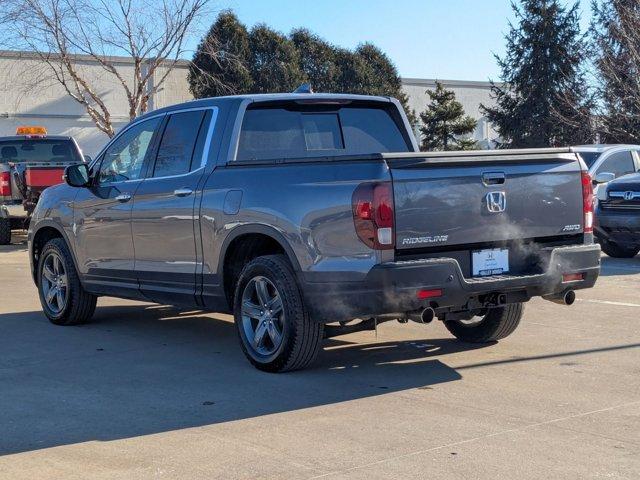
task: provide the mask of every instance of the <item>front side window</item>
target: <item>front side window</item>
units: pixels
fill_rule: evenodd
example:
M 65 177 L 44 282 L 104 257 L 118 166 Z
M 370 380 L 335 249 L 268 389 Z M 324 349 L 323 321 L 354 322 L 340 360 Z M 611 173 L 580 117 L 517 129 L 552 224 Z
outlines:
M 141 178 L 142 168 L 155 131 L 161 121 L 161 117 L 156 117 L 139 123 L 129 129 L 121 135 L 107 148 L 99 171 L 98 180 L 100 184 L 105 184 L 130 180 L 135 180 Z
M 196 147 L 196 141 L 204 122 L 205 110 L 192 111 L 174 114 L 169 118 L 160 143 L 153 173 L 153 177 L 163 177 L 183 174 L 199 167 L 200 158 L 194 161 L 194 151 Z
M 623 151 L 614 153 L 604 161 L 598 169 L 597 173 L 609 172 L 615 174 L 616 178 L 634 172 L 635 170 L 633 159 L 632 155 L 630 151 Z

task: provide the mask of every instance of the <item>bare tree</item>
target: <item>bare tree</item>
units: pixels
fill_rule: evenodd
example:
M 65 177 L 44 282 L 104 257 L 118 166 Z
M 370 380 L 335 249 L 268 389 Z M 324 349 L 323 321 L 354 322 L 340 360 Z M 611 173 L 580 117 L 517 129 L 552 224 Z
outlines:
M 611 143 L 640 143 L 640 2 L 636 0 L 604 0 L 599 3 L 593 3 L 594 17 L 592 25 L 593 51 L 598 93 L 601 109 L 598 116 L 598 129 L 604 141 Z
M 112 77 L 123 90 L 128 103 L 128 112 L 130 120 L 147 111 L 150 98 L 161 89 L 168 76 L 185 52 L 185 44 L 194 32 L 198 18 L 204 14 L 211 0 L 1 0 L 4 12 L 2 20 L 6 43 L 13 49 L 26 51 L 43 63 L 53 78 L 72 98 L 83 106 L 97 127 L 111 138 L 115 132 L 111 112 L 96 84 L 84 66 L 88 57 L 98 64 L 104 73 Z M 116 56 L 130 57 L 133 71 L 124 73 L 118 68 Z

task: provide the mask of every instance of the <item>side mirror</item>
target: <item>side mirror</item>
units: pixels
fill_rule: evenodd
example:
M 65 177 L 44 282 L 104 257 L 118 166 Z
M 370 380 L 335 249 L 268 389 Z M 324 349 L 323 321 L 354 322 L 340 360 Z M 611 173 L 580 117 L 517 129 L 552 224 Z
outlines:
M 64 179 L 66 183 L 73 187 L 85 187 L 89 185 L 90 178 L 88 164 L 83 163 L 67 166 L 64 173 Z
M 84 162 L 88 164 L 91 163 L 92 159 L 93 158 L 89 155 L 85 155 L 87 154 L 83 155 L 84 161 Z
M 606 172 L 600 172 L 594 177 L 594 181 L 596 184 L 600 184 L 607 183 L 615 179 L 616 177 L 614 173 Z

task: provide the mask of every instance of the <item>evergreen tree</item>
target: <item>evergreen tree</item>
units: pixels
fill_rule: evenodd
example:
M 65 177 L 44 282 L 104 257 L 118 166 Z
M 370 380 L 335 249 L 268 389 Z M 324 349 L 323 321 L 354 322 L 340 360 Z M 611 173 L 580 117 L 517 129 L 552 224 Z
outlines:
M 254 82 L 252 91 L 256 93 L 292 92 L 306 80 L 304 74 L 300 68 L 299 56 L 294 44 L 291 40 L 263 24 L 254 27 L 249 34 L 250 58 L 249 68 Z
M 478 147 L 477 143 L 471 139 L 459 138 L 471 133 L 475 130 L 477 122 L 472 117 L 465 115 L 462 104 L 456 101 L 454 91 L 446 90 L 440 82 L 436 82 L 436 91 L 428 90 L 426 92 L 430 98 L 430 102 L 424 112 L 419 115 L 423 125 L 420 129 L 423 136 L 421 146 L 422 151 L 470 150 Z
M 399 74 L 391 61 L 380 49 L 369 43 L 362 44 L 354 51 L 336 47 L 305 29 L 294 30 L 288 38 L 264 25 L 256 25 L 250 33 L 231 11 L 223 11 L 200 44 L 193 60 L 189 75 L 190 90 L 196 98 L 233 94 L 256 93 L 291 92 L 304 82 L 310 82 L 316 92 L 349 93 L 389 96 L 398 98 L 404 107 L 411 123 L 415 124 L 415 113 L 408 108 L 407 95 L 403 92 Z
M 300 63 L 299 65 L 301 70 L 305 76 L 305 81 L 310 82 L 315 92 L 333 92 L 337 91 L 338 79 L 338 67 L 336 63 L 336 48 L 316 35 L 305 29 L 297 29 L 292 32 L 290 37 L 298 53 Z
M 192 94 L 197 98 L 211 97 L 225 95 L 247 93 L 251 91 L 253 82 L 248 66 L 250 57 L 249 36 L 245 27 L 229 9 L 220 13 L 217 19 L 200 43 L 195 54 L 189 70 L 188 80 Z
M 636 0 L 605 0 L 599 4 L 594 2 L 593 7 L 594 13 L 591 30 L 594 56 L 593 60 L 598 72 L 598 92 L 602 109 L 598 116 L 599 122 L 598 129 L 603 143 L 640 143 L 640 58 L 640 3 Z
M 496 128 L 503 140 L 502 147 L 538 147 L 567 145 L 590 142 L 593 136 L 590 119 L 591 102 L 582 65 L 585 52 L 585 46 L 579 27 L 578 3 L 567 9 L 557 0 L 522 0 L 521 7 L 512 4 L 519 25 L 511 25 L 510 31 L 506 36 L 507 52 L 504 58 L 496 57 L 504 84 L 491 83 L 495 107 L 482 106 L 486 115 Z

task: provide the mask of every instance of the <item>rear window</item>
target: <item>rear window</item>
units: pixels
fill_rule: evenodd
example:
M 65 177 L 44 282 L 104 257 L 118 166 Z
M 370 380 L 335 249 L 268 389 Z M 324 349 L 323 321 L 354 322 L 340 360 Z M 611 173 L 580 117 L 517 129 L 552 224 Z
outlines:
M 344 106 L 340 108 L 324 105 L 315 107 L 271 108 L 248 109 L 245 113 L 239 140 L 237 159 L 245 161 L 290 158 L 302 158 L 318 156 L 354 155 L 386 152 L 408 152 L 410 147 L 390 109 L 366 106 Z
M 58 162 L 73 163 L 82 161 L 72 141 L 68 140 L 38 139 L 28 139 L 26 140 L 13 140 L 0 142 L 0 163 L 47 162 Z

